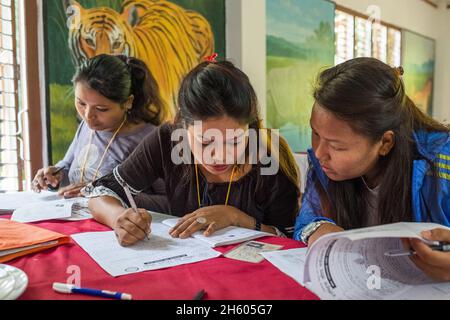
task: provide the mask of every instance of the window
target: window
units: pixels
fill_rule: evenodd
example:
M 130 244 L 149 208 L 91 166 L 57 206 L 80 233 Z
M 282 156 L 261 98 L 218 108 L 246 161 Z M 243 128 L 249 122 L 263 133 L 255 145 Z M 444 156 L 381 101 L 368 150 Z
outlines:
M 17 51 L 15 16 L 15 4 L 14 0 L 0 0 L 0 102 L 0 191 L 11 191 L 22 190 L 22 161 L 20 155 L 21 144 L 19 114 L 19 106 L 18 84 L 19 70 L 17 62 Z
M 362 57 L 374 57 L 392 66 L 401 66 L 401 30 L 385 23 L 372 21 L 369 17 L 354 12 L 341 7 L 336 10 L 335 26 L 336 38 L 336 50 L 335 63 L 338 64 L 353 58 Z

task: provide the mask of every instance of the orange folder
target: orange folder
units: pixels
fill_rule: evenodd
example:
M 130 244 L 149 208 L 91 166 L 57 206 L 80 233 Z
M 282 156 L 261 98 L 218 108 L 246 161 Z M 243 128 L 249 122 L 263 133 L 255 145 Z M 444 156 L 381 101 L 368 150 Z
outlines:
M 70 242 L 70 237 L 62 234 L 31 225 L 3 219 L 0 219 L 0 263 L 6 262 L 15 258 L 50 248 Z

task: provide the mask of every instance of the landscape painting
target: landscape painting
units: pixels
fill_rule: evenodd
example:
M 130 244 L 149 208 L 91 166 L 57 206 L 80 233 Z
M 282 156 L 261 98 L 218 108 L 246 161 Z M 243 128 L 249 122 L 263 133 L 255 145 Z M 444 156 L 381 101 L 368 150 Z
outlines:
M 268 127 L 280 130 L 280 134 L 286 139 L 294 152 L 305 152 L 311 145 L 311 132 L 309 121 L 313 103 L 312 93 L 316 77 L 321 70 L 334 65 L 335 49 L 335 35 L 334 31 L 335 17 L 335 5 L 331 2 L 323 0 L 266 0 L 267 24 L 267 112 L 266 117 Z
M 416 105 L 424 112 L 432 116 L 433 102 L 434 75 L 435 73 L 435 41 L 431 39 L 409 31 L 403 31 L 403 67 L 405 71 L 404 80 L 407 94 Z

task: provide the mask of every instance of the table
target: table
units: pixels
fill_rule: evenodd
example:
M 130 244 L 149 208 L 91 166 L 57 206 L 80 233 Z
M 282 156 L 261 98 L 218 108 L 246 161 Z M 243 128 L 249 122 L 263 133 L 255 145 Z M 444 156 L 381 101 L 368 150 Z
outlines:
M 318 300 L 317 296 L 280 271 L 266 260 L 258 264 L 248 263 L 221 257 L 186 265 L 122 276 L 114 278 L 108 274 L 79 246 L 72 240 L 70 244 L 60 246 L 41 252 L 15 259 L 6 263 L 19 268 L 26 272 L 29 278 L 28 288 L 20 298 L 22 300 L 76 300 L 97 299 L 89 296 L 72 294 L 68 295 L 56 293 L 52 288 L 52 282 L 67 282 L 68 278 L 74 275 L 74 271 L 80 270 L 81 286 L 100 289 L 130 293 L 136 300 L 191 300 L 198 291 L 202 289 L 206 291 L 205 300 Z M 34 225 L 68 235 L 82 232 L 103 231 L 111 230 L 91 219 L 75 222 L 51 221 L 36 223 Z M 266 237 L 257 240 L 269 243 L 283 245 L 283 249 L 299 248 L 303 245 L 295 240 L 275 237 Z M 237 245 L 215 248 L 221 252 L 225 252 Z M 7 219 L 11 216 L 0 216 Z

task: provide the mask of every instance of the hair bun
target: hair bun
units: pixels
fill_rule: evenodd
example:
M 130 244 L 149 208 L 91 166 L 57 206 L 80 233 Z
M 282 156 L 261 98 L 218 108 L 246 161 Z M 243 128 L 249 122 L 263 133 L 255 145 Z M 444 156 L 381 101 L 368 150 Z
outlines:
M 126 61 L 127 66 L 129 71 L 133 78 L 139 81 L 144 81 L 146 78 L 146 71 L 143 65 L 136 59 L 132 57 L 128 57 Z
M 404 68 L 402 66 L 398 66 L 400 67 L 395 68 L 397 73 L 398 73 L 399 76 L 403 76 L 405 72 L 404 73 Z

